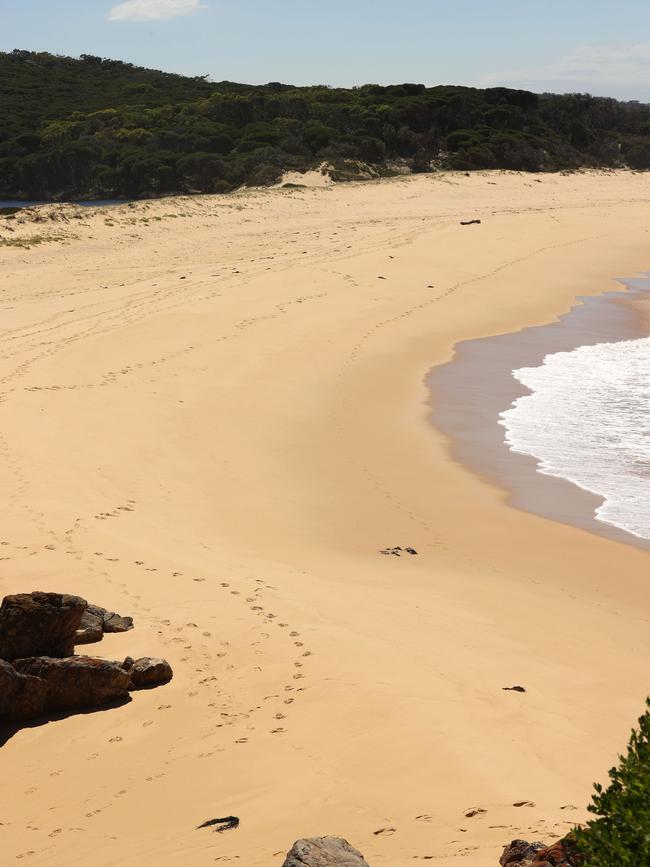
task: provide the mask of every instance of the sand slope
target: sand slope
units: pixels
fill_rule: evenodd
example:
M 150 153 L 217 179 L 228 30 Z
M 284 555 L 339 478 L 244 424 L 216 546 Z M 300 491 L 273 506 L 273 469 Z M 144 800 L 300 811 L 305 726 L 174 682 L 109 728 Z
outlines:
M 551 320 L 581 294 L 606 290 L 612 278 L 650 268 L 650 176 L 627 173 L 537 177 L 489 173 L 420 177 L 368 184 L 147 202 L 101 211 L 44 209 L 66 219 L 33 223 L 22 217 L 0 230 L 0 388 L 0 592 L 40 589 L 71 592 L 136 618 L 136 631 L 107 638 L 97 651 L 110 658 L 147 653 L 169 657 L 177 674 L 169 687 L 136 695 L 128 707 L 24 728 L 0 748 L 4 798 L 0 827 L 3 861 L 45 865 L 278 865 L 295 837 L 331 833 L 347 836 L 373 864 L 400 867 L 428 857 L 441 864 L 496 865 L 502 843 L 516 835 L 549 839 L 586 814 L 561 807 L 587 804 L 593 779 L 604 777 L 640 711 L 647 690 L 648 624 L 647 553 L 509 509 L 502 494 L 449 460 L 447 443 L 429 426 L 425 372 L 450 356 L 455 341 Z M 241 828 L 223 835 L 193 829 L 205 819 L 239 815 Z M 384 557 L 376 552 L 388 545 L 414 545 L 418 557 Z M 527 695 L 501 691 L 514 683 L 526 686 Z M 466 217 L 481 217 L 481 226 L 459 227 Z

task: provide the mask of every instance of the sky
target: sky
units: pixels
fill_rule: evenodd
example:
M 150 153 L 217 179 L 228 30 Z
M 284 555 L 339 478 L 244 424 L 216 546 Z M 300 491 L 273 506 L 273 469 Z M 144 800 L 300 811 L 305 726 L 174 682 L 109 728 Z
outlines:
M 650 0 L 425 0 L 326 0 L 317 3 L 310 0 L 0 0 L 0 51 L 22 48 L 76 56 L 87 53 L 188 75 L 209 75 L 213 81 L 229 80 L 255 84 L 278 80 L 286 83 L 349 86 L 371 83 L 465 84 L 480 87 L 499 85 L 522 87 L 536 91 L 579 92 L 650 102 Z

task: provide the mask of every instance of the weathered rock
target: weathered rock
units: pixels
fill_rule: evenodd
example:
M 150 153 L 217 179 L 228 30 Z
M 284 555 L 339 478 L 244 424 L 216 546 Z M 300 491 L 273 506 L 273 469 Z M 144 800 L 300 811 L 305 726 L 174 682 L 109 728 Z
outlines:
M 45 712 L 52 713 L 100 707 L 128 698 L 130 676 L 117 663 L 89 657 L 54 658 L 42 656 L 16 660 L 13 666 L 17 672 L 40 679 L 45 685 L 46 693 Z
M 144 657 L 135 661 L 128 670 L 128 675 L 130 676 L 132 689 L 139 689 L 161 685 L 169 682 L 173 676 L 172 668 L 166 660 L 156 658 Z
M 509 865 L 516 865 L 516 867 L 577 867 L 578 861 L 576 856 L 572 855 L 568 838 L 547 847 L 544 843 L 536 842 L 532 843 L 522 840 L 513 840 L 504 850 L 500 860 L 502 867 Z
M 285 861 L 283 867 L 368 867 L 367 863 L 360 852 L 352 847 L 345 839 L 334 837 L 299 839 L 289 852 Z
M 76 634 L 75 643 L 80 644 L 92 643 L 101 641 L 104 633 L 110 633 L 125 632 L 133 628 L 133 619 L 129 617 L 123 617 L 94 604 L 89 604 L 82 616 L 80 626 Z
M 0 724 L 25 721 L 42 716 L 45 712 L 47 697 L 47 688 L 44 682 L 38 678 L 21 674 L 17 671 L 7 662 L 0 660 Z
M 76 633 L 79 628 L 82 616 L 87 606 L 86 601 L 78 597 L 65 594 L 36 592 L 26 594 L 19 594 L 5 597 L 0 608 L 0 658 L 8 661 L 33 656 L 67 657 L 73 654 Z
M 128 631 L 133 628 L 133 619 L 129 616 L 122 616 L 112 612 L 105 612 L 103 624 L 104 632 L 109 633 L 120 633 Z
M 537 856 L 538 867 L 542 867 L 542 864 L 548 864 L 552 867 L 573 867 L 577 862 L 575 857 L 572 853 L 567 841 L 562 840 L 545 849 L 538 851 Z
M 522 840 L 516 839 L 506 846 L 500 859 L 500 864 L 504 867 L 511 864 L 521 865 L 533 863 L 532 862 L 537 852 L 545 848 L 545 844 L 540 842 L 532 843 Z
M 91 623 L 87 622 L 84 626 L 83 618 L 81 626 L 76 632 L 74 641 L 75 646 L 100 642 L 103 638 L 104 633 L 102 623 Z

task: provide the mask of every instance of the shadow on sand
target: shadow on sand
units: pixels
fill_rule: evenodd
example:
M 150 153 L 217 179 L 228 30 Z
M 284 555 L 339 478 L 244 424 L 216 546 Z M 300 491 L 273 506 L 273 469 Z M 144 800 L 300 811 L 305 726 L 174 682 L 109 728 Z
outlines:
M 24 729 L 41 727 L 74 716 L 95 714 L 109 711 L 127 704 L 133 700 L 130 695 L 123 699 L 115 701 L 98 708 L 91 708 L 68 711 L 49 715 L 20 723 L 0 724 L 0 748 L 4 746 L 15 734 Z

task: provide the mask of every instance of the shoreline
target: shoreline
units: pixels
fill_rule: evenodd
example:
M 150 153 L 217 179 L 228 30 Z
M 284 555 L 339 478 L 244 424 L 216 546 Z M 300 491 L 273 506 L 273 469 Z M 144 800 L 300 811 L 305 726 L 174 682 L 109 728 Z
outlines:
M 449 438 L 451 455 L 480 476 L 507 493 L 507 503 L 516 508 L 589 531 L 613 540 L 650 550 L 650 541 L 595 518 L 595 511 L 606 499 L 567 479 L 538 472 L 538 458 L 512 451 L 505 441 L 505 431 L 499 420 L 500 413 L 510 408 L 515 400 L 530 392 L 511 375 L 518 368 L 540 366 L 547 355 L 575 350 L 579 347 L 648 337 L 647 312 L 640 305 L 647 305 L 650 280 L 650 274 L 641 277 L 615 279 L 623 288 L 592 296 L 577 296 L 572 307 L 553 322 L 524 328 L 518 331 L 458 342 L 450 361 L 431 370 L 426 378 L 430 396 L 432 424 Z
M 254 867 L 279 866 L 293 839 L 326 833 L 346 836 L 377 867 L 404 867 L 426 857 L 447 867 L 495 865 L 508 837 L 555 839 L 586 814 L 594 780 L 603 780 L 644 703 L 650 647 L 647 552 L 509 507 L 502 491 L 450 457 L 447 438 L 430 424 L 425 377 L 461 341 L 551 321 L 582 296 L 606 291 L 610 275 L 648 268 L 650 175 L 598 173 L 542 179 L 493 171 L 358 185 L 143 203 L 106 210 L 77 209 L 70 220 L 0 224 L 0 243 L 2 331 L 0 354 L 0 484 L 5 492 L 0 553 L 0 594 L 40 589 L 69 592 L 135 619 L 127 652 L 168 658 L 176 676 L 167 687 L 138 694 L 127 707 L 21 729 L 2 746 L 3 769 L 15 785 L 0 832 L 7 859 L 27 856 L 33 867 L 115 864 L 210 867 L 217 858 Z M 211 815 L 240 817 L 238 831 L 222 835 L 194 830 Z M 107 658 L 123 658 L 124 640 L 108 634 L 101 647 Z M 412 545 L 418 556 L 384 557 L 380 550 Z M 466 217 L 481 218 L 481 225 L 460 227 Z M 526 694 L 503 691 L 518 683 Z

